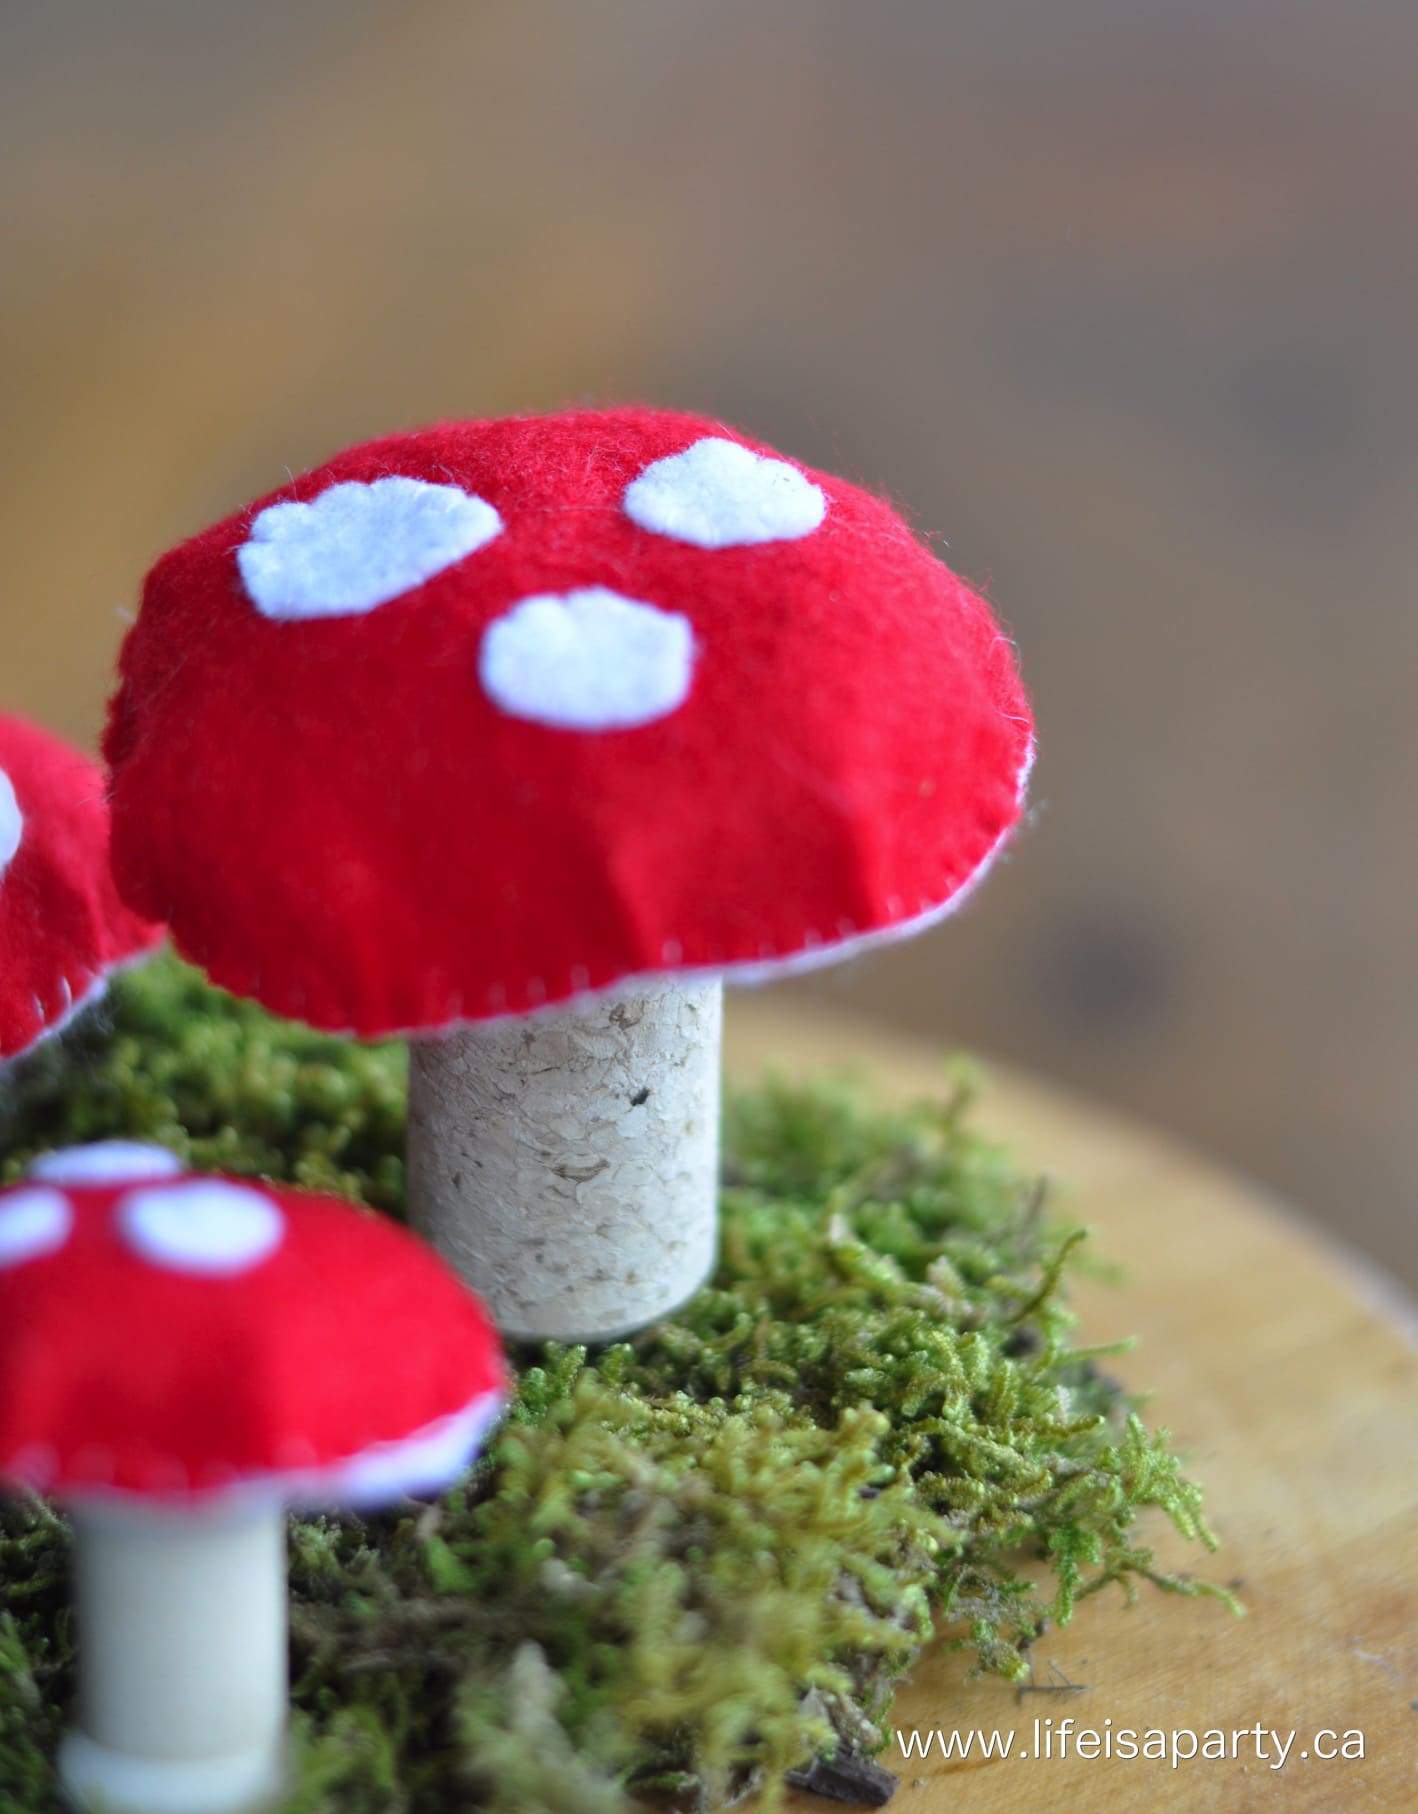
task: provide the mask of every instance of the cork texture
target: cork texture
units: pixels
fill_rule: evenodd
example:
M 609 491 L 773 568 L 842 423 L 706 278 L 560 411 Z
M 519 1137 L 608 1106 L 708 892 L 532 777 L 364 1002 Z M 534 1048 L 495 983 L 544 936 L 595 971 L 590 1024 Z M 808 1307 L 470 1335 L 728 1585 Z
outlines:
M 605 1340 L 641 1327 L 679 1306 L 703 1281 L 715 1260 L 722 998 L 720 982 L 652 984 L 599 995 L 563 1010 L 485 1024 L 412 1047 L 409 1122 L 409 1200 L 412 1220 L 483 1297 L 503 1334 L 534 1339 Z

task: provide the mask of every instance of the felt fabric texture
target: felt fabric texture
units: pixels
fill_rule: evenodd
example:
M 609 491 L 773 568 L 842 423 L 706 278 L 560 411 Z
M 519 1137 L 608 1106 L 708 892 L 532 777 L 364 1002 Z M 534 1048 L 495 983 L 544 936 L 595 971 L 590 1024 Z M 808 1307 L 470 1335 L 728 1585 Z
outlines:
M 183 1500 L 261 1487 L 305 1500 L 362 1472 L 400 1490 L 400 1453 L 485 1420 L 507 1387 L 499 1340 L 477 1301 L 433 1253 L 397 1224 L 332 1198 L 238 1180 L 184 1177 L 104 1186 L 26 1182 L 0 1193 L 0 1480 L 71 1500 L 120 1494 Z M 240 1264 L 231 1265 L 233 1237 L 246 1240 Z
M 548 726 L 589 731 L 627 728 L 654 721 L 678 707 L 689 693 L 693 660 L 693 630 L 687 618 L 597 587 L 525 599 L 491 624 L 482 638 L 479 671 L 485 693 L 502 711 Z
M 827 510 L 823 491 L 787 462 L 754 453 L 738 443 L 719 436 L 701 438 L 683 452 L 654 462 L 627 487 L 623 504 L 629 517 L 643 528 L 708 550 L 802 537 L 818 528 Z
M 128 910 L 118 898 L 109 864 L 109 823 L 102 772 L 88 757 L 23 719 L 0 714 L 0 962 L 0 1061 L 15 1058 L 62 1025 L 100 992 L 110 971 L 153 947 L 162 929 Z
M 531 1008 L 659 970 L 769 966 L 899 926 L 952 901 L 1017 823 L 1033 725 L 1011 646 L 982 599 L 937 560 L 890 505 L 842 479 L 794 468 L 826 501 L 820 525 L 791 539 L 705 549 L 644 528 L 626 511 L 627 490 L 650 469 L 709 440 L 729 440 L 756 460 L 779 456 L 718 423 L 668 411 L 624 409 L 443 425 L 358 446 L 170 552 L 148 575 L 139 618 L 126 643 L 108 731 L 118 883 L 136 910 L 170 919 L 177 945 L 223 985 L 318 1026 L 370 1034 L 441 1027 Z M 503 531 L 469 556 L 358 618 L 274 623 L 253 606 L 234 557 L 262 510 L 393 476 L 452 484 L 496 509 Z M 480 679 L 490 630 L 526 599 L 599 587 L 687 620 L 695 652 L 687 695 L 673 710 L 629 729 L 570 729 L 504 709 Z
M 404 477 L 385 477 L 369 483 L 351 482 L 333 486 L 308 503 L 286 501 L 272 505 L 254 517 L 247 540 L 237 552 L 237 563 L 248 595 L 261 613 L 279 621 L 361 614 L 412 588 L 481 547 L 501 530 L 499 515 L 488 503 L 453 486 Z

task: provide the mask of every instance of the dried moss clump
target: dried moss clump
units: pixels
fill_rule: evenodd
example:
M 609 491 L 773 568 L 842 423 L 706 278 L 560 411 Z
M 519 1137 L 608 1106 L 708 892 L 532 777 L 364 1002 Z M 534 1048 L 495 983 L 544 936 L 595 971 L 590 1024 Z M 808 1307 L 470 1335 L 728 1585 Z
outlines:
M 725 1254 L 716 1278 L 681 1315 L 637 1340 L 594 1353 L 550 1348 L 521 1353 L 519 1403 L 492 1453 L 460 1488 L 433 1505 L 409 1503 L 379 1518 L 294 1521 L 290 1541 L 299 1778 L 291 1814 L 393 1814 L 479 1807 L 510 1813 L 621 1814 L 640 1796 L 709 1807 L 756 1780 L 774 1797 L 786 1773 L 820 1756 L 879 1748 L 893 1685 L 934 1627 L 964 1648 L 969 1666 L 1014 1678 L 1045 1621 L 1067 1619 L 1080 1595 L 1143 1577 L 1180 1592 L 1208 1591 L 1159 1573 L 1137 1533 L 1138 1514 L 1155 1506 L 1188 1536 L 1209 1544 L 1196 1488 L 1070 1335 L 1061 1286 L 1082 1236 L 1050 1222 L 1031 1183 L 967 1125 L 968 1090 L 908 1111 L 881 1110 L 844 1089 L 766 1087 L 731 1103 L 726 1131 Z M 196 1165 L 334 1189 L 397 1216 L 402 1203 L 403 1052 L 315 1036 L 232 1000 L 165 959 L 119 983 L 106 1010 L 15 1075 L 0 1115 L 0 1176 L 14 1177 L 37 1148 L 120 1134 L 164 1141 Z M 46 1506 L 13 1502 L 0 1511 L 0 1812 L 58 1810 L 49 1762 L 71 1691 L 73 1646 L 66 1604 L 67 1528 Z

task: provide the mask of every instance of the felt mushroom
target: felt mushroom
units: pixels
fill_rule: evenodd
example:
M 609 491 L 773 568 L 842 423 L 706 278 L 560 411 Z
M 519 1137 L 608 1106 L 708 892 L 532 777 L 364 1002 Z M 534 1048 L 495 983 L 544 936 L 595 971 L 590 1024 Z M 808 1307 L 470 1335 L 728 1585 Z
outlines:
M 170 917 L 177 944 L 221 984 L 323 1028 L 413 1035 L 408 1174 L 412 1216 L 485 1296 L 502 1329 L 518 1336 L 605 1339 L 649 1323 L 693 1294 L 714 1261 L 721 985 L 824 962 L 931 925 L 982 876 L 1019 818 L 1032 747 L 1031 715 L 1011 647 L 985 604 L 880 499 L 701 417 L 624 408 L 441 426 L 356 447 L 183 545 L 155 565 L 125 651 L 109 729 L 119 884 L 137 909 Z
M 358 1507 L 444 1486 L 462 1471 L 501 1408 L 506 1382 L 497 1339 L 481 1308 L 440 1260 L 399 1226 L 333 1199 L 226 1178 L 190 1176 L 163 1150 L 126 1143 L 48 1156 L 28 1180 L 0 1193 L 0 1483 L 60 1499 L 73 1513 L 79 1660 L 78 1720 L 61 1747 L 60 1776 L 71 1804 L 115 1814 L 242 1814 L 279 1796 L 285 1773 L 286 1680 L 285 1506 Z
M 102 772 L 87 756 L 22 719 L 0 714 L 0 1064 L 22 1055 L 98 999 L 115 969 L 146 954 L 161 938 L 161 928 L 137 916 L 120 902 L 109 869 L 109 823 Z

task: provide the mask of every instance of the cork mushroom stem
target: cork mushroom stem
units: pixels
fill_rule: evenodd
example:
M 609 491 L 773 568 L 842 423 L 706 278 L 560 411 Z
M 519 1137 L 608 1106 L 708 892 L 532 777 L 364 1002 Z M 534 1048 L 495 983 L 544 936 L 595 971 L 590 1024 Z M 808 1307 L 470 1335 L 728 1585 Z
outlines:
M 80 1509 L 76 1514 L 75 1596 L 80 1636 L 78 1722 L 62 1742 L 59 1765 L 64 1794 L 72 1808 L 115 1814 L 251 1814 L 277 1805 L 285 1782 L 287 1686 L 285 1520 L 280 1505 L 264 1499 L 218 1510 Z
M 715 1262 L 722 983 L 697 979 L 636 984 L 523 1018 L 492 1021 L 414 1045 L 411 1064 L 409 1127 L 409 1200 L 413 1221 L 483 1298 L 502 1333 L 518 1338 L 602 1342 L 635 1331 L 678 1308 L 702 1284 Z

